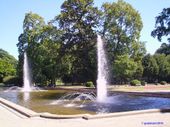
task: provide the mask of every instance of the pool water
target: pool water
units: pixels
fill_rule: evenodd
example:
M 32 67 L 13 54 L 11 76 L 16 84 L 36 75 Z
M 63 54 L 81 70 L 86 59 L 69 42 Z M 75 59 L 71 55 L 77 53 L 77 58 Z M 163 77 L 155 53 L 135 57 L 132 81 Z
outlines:
M 121 94 L 117 94 L 111 93 L 104 103 L 99 103 L 93 100 L 93 101 L 86 99 L 88 100 L 72 100 L 72 98 L 69 99 L 71 100 L 60 99 L 64 96 L 68 94 L 74 94 L 74 92 L 70 92 L 63 90 L 47 90 L 43 91 L 25 92 L 16 92 L 8 91 L 4 92 L 4 90 L 0 90 L 0 97 L 4 98 L 17 104 L 21 105 L 30 109 L 37 112 L 48 112 L 54 114 L 64 114 L 62 115 L 71 114 L 85 114 L 107 113 L 120 112 L 137 110 L 152 109 L 159 109 L 170 108 L 170 99 L 168 98 L 149 97 L 137 96 L 132 96 Z

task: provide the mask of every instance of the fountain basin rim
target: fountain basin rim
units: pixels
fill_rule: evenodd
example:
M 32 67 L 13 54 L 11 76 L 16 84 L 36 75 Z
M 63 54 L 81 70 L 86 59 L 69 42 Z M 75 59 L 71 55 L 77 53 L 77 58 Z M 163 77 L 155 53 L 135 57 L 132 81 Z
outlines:
M 100 114 L 93 115 L 87 114 L 70 115 L 59 115 L 53 114 L 46 112 L 38 113 L 33 111 L 29 109 L 14 103 L 2 98 L 0 98 L 0 103 L 5 106 L 6 106 L 11 109 L 16 111 L 21 114 L 29 118 L 34 117 L 38 117 L 52 119 L 77 119 L 75 118 L 87 120 L 94 119 L 99 119 L 106 118 L 119 117 L 123 116 L 138 115 L 150 113 L 161 113 L 165 112 L 166 113 L 170 113 L 170 108 L 166 109 L 152 109 L 146 110 L 130 111 L 114 113 Z

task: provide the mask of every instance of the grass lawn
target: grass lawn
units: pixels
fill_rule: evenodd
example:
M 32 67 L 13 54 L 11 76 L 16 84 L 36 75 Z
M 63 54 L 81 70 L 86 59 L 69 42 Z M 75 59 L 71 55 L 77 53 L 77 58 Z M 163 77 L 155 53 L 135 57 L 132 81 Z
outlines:
M 124 85 L 118 86 L 120 85 L 115 85 L 109 86 L 109 90 L 114 91 L 119 91 L 134 92 L 134 91 L 141 92 L 153 92 L 151 91 L 155 92 L 164 91 L 169 91 L 170 93 L 170 84 L 166 85 L 157 85 L 149 84 L 145 86 L 134 86 Z

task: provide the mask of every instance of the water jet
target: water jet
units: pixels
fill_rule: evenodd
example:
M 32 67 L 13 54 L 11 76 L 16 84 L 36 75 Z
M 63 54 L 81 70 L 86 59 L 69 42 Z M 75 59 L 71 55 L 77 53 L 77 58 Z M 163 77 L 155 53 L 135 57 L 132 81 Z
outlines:
M 108 79 L 107 73 L 108 75 L 107 70 L 107 61 L 105 52 L 104 47 L 103 41 L 100 35 L 98 35 L 97 38 L 97 50 L 98 68 L 97 83 L 97 101 L 100 102 L 104 102 L 106 100 L 107 96 L 107 77 Z
M 25 51 L 24 55 L 24 59 L 23 72 L 23 83 L 24 83 L 22 91 L 24 92 L 28 92 L 32 91 L 31 84 L 32 84 L 31 81 L 30 72 L 28 60 L 27 54 Z

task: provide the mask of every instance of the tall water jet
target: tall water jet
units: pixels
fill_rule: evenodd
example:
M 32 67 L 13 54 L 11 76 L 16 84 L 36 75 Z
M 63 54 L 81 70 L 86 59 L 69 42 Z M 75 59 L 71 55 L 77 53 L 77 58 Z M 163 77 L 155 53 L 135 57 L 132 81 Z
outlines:
M 28 60 L 26 52 L 24 54 L 24 62 L 23 71 L 24 75 L 23 73 L 24 85 L 22 91 L 28 92 L 32 90 L 31 85 L 30 71 L 29 68 Z
M 100 38 L 102 37 L 98 35 L 97 38 L 97 52 L 98 64 L 98 68 L 97 83 L 97 101 L 100 102 L 104 102 L 107 97 L 107 72 L 108 67 L 107 66 L 107 61 L 105 52 L 102 38 Z

